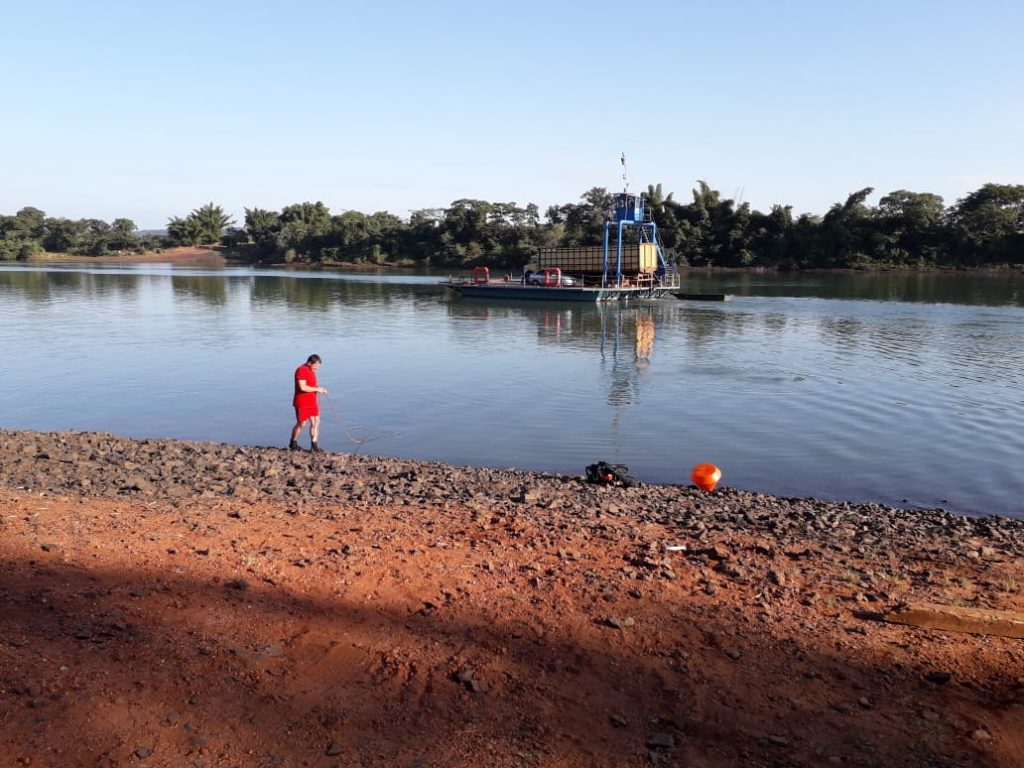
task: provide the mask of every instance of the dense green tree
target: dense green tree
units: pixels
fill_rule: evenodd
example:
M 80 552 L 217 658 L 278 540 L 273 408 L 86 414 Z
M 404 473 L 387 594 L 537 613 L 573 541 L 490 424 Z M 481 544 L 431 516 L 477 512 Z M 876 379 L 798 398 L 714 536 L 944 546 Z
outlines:
M 402 253 L 417 262 L 427 265 L 437 262 L 444 217 L 444 209 L 436 208 L 413 210 L 403 238 Z
M 174 217 L 169 220 L 167 228 L 168 239 L 172 245 L 187 246 L 193 246 L 202 242 L 203 235 L 202 226 L 196 218 L 190 215 L 184 218 Z
M 11 261 L 17 259 L 21 253 L 21 249 L 25 242 L 6 233 L 0 235 L 0 261 Z
M 874 191 L 870 186 L 849 195 L 844 203 L 835 203 L 822 219 L 819 246 L 820 260 L 816 267 L 852 267 L 869 263 L 872 250 L 872 213 L 863 201 Z
M 404 239 L 406 225 L 397 217 L 387 212 L 379 212 L 369 215 L 353 211 L 347 211 L 340 215 L 332 217 L 330 231 L 320 239 L 324 244 L 319 252 L 322 261 L 347 261 L 381 263 L 400 256 Z
M 24 207 L 13 216 L 0 216 L 0 260 L 24 260 L 29 258 L 41 249 L 41 242 L 45 234 L 45 213 L 33 207 Z
M 368 260 L 377 263 L 382 263 L 399 257 L 402 240 L 402 232 L 405 226 L 401 219 L 389 212 L 381 211 L 372 214 L 366 220 L 367 235 L 371 245 Z
M 192 211 L 190 215 L 197 223 L 199 228 L 199 242 L 205 244 L 213 244 L 219 242 L 222 235 L 228 226 L 233 225 L 233 218 L 225 214 L 221 206 L 210 203 Z
M 168 238 L 173 245 L 211 245 L 219 242 L 224 232 L 233 222 L 232 218 L 224 213 L 223 208 L 211 202 L 201 207 L 195 209 L 185 218 L 175 217 L 171 218 L 168 223 Z
M 131 219 L 125 218 L 118 218 L 111 223 L 109 237 L 109 248 L 113 250 L 133 250 L 137 248 L 140 243 L 136 234 L 136 225 Z
M 318 200 L 316 203 L 305 202 L 284 207 L 281 212 L 280 219 L 283 225 L 294 223 L 300 224 L 302 230 L 311 236 L 320 236 L 327 232 L 330 226 L 331 218 L 329 208 Z
M 314 203 L 306 202 L 285 206 L 279 216 L 280 226 L 275 235 L 277 251 L 285 253 L 288 261 L 309 261 L 318 262 L 323 260 L 325 248 L 330 247 L 329 231 L 331 226 L 331 217 L 329 209 L 320 201 Z M 329 250 L 328 255 L 333 258 L 334 252 Z
M 284 252 L 287 263 L 301 259 L 311 260 L 312 255 L 308 248 L 309 228 L 303 221 L 293 220 L 282 224 L 276 236 L 276 248 L 278 252 Z
M 548 208 L 548 216 L 552 223 L 562 227 L 559 245 L 567 247 L 602 243 L 604 234 L 604 225 L 613 211 L 614 197 L 605 187 L 594 187 L 581 195 L 581 202 Z
M 930 265 L 937 261 L 941 242 L 945 235 L 945 211 L 942 196 L 898 190 L 881 197 L 876 210 L 877 223 L 876 232 L 876 241 L 879 245 L 876 255 L 880 261 L 901 265 Z
M 17 251 L 17 260 L 22 261 L 26 261 L 42 252 L 42 247 L 37 240 L 26 240 L 21 243 Z
M 85 219 L 80 222 L 83 227 L 84 235 L 77 252 L 87 255 L 98 256 L 106 254 L 110 248 L 110 244 L 112 229 L 111 225 L 101 219 Z
M 258 208 L 245 208 L 245 229 L 254 242 L 268 239 L 281 225 L 280 215 L 276 212 Z
M 245 225 L 244 230 L 255 247 L 257 257 L 262 257 L 272 254 L 276 248 L 277 237 L 281 227 L 280 215 L 276 212 L 259 208 L 245 208 Z
M 970 265 L 998 263 L 1011 264 L 1024 263 L 1024 185 L 986 184 L 976 191 L 957 201 L 950 212 L 950 217 L 954 239 L 954 255 L 959 263 Z
M 41 240 L 45 235 L 45 214 L 42 210 L 32 207 L 24 207 L 17 212 L 12 223 L 15 233 L 24 240 Z
M 688 205 L 677 205 L 666 199 L 665 205 L 672 210 L 672 218 L 676 223 L 674 229 L 669 230 L 667 241 L 673 243 L 681 262 L 697 266 L 739 266 L 749 262 L 749 235 L 747 223 L 750 217 L 749 206 L 744 203 L 737 209 L 732 199 L 725 199 L 705 181 L 698 181 L 698 187 L 692 191 L 693 202 Z
M 794 263 L 793 245 L 795 237 L 795 229 L 791 206 L 774 205 L 769 213 L 765 214 L 755 211 L 751 214 L 750 221 L 751 236 L 750 249 L 756 256 L 755 262 L 760 266 L 775 268 L 791 268 Z
M 80 252 L 85 234 L 85 228 L 82 221 L 75 221 L 64 218 L 52 218 L 46 220 L 46 231 L 42 243 L 46 251 L 56 253 L 75 253 Z
M 440 253 L 441 260 L 445 263 L 470 265 L 479 260 L 484 254 L 489 252 L 485 245 L 488 239 L 490 230 L 488 220 L 494 205 L 483 200 L 469 199 L 455 200 L 445 211 Z M 493 261 L 501 261 L 502 254 L 496 252 Z

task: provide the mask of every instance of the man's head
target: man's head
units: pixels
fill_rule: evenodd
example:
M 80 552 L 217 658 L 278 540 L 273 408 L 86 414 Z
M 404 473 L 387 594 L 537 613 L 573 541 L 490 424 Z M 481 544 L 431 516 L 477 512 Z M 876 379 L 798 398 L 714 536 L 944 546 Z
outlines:
M 311 367 L 320 365 L 322 361 L 319 355 L 313 354 L 308 357 L 307 361 L 307 365 L 311 366 Z

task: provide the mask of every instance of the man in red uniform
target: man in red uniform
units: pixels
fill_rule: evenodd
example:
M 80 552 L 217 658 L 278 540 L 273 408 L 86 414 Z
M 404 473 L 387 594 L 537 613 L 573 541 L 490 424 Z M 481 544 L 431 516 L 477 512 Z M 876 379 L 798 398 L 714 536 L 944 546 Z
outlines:
M 316 371 L 322 363 L 319 355 L 313 354 L 307 359 L 306 363 L 297 368 L 294 375 L 295 387 L 293 401 L 296 417 L 296 423 L 292 430 L 289 450 L 300 450 L 298 439 L 307 421 L 310 422 L 311 450 L 315 452 L 321 451 L 318 442 L 320 420 L 317 393 L 327 393 L 327 388 L 317 386 Z

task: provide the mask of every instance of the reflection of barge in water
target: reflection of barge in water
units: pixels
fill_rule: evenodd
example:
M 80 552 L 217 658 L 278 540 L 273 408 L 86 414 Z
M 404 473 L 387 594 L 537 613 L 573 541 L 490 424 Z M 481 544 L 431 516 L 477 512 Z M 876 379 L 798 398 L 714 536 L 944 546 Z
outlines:
M 475 267 L 471 276 L 450 278 L 440 284 L 467 298 L 592 302 L 663 298 L 679 290 L 680 282 L 675 266 L 667 262 L 655 223 L 645 209 L 643 196 L 624 192 L 617 195 L 614 218 L 605 222 L 603 246 L 543 249 L 538 254 L 536 271 L 526 270 L 519 279 L 507 276 L 501 280 L 492 280 L 486 267 Z

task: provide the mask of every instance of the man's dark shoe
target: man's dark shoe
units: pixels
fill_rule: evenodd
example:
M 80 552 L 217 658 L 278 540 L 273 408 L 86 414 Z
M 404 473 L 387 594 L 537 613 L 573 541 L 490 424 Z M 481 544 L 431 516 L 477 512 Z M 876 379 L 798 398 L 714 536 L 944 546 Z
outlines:
M 314 452 L 322 452 L 322 450 L 319 446 L 317 442 L 312 442 L 311 445 L 311 451 Z
M 301 450 L 300 446 L 298 445 L 297 441 L 293 440 L 291 440 L 289 446 L 289 450 L 296 451 Z

